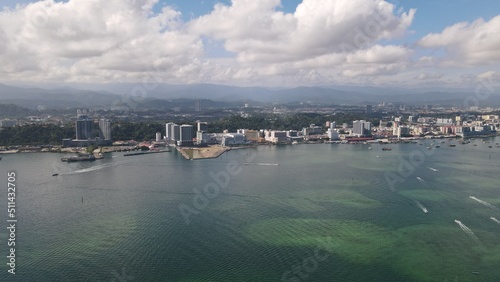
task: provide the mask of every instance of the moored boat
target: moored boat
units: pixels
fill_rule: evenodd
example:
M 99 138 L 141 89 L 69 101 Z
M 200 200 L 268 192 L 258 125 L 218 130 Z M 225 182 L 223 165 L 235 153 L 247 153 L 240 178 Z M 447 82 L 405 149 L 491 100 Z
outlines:
M 68 156 L 61 158 L 61 161 L 66 162 L 71 162 L 88 161 L 94 161 L 97 159 L 92 155 L 86 155 L 82 156 Z

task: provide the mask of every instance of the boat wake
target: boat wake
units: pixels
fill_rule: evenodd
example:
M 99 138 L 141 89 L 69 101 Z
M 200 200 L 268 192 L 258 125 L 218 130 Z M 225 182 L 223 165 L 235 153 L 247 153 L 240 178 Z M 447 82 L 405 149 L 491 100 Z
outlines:
M 466 226 L 460 221 L 459 220 L 455 220 L 455 221 L 463 231 L 477 242 L 479 242 L 479 241 L 476 235 Z
M 76 170 L 72 172 L 66 173 L 65 174 L 65 175 L 69 175 L 85 173 L 94 171 L 106 168 L 115 166 L 120 164 L 122 163 L 108 163 L 110 164 L 105 164 L 94 166 L 88 168 Z
M 266 166 L 279 166 L 279 164 L 277 163 L 244 163 L 244 165 L 251 165 Z
M 490 219 L 499 224 L 500 224 L 500 221 L 494 217 L 490 217 Z
M 439 170 L 431 167 L 428 167 L 429 169 L 435 172 L 436 172 L 438 171 Z
M 468 197 L 488 207 L 492 209 L 498 210 L 498 208 L 491 204 L 485 201 L 479 199 L 473 196 L 470 196 Z
M 419 201 L 415 201 L 417 205 L 424 213 L 428 213 L 427 207 L 426 209 Z

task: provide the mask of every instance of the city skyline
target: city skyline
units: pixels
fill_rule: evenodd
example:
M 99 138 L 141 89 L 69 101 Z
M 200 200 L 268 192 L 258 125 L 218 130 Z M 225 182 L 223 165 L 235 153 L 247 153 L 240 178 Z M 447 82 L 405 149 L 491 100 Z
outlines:
M 479 4 L 471 1 L 441 1 L 437 3 L 422 3 L 418 1 L 361 0 L 349 1 L 334 0 L 328 1 L 250 1 L 244 0 L 222 1 L 162 1 L 152 0 L 130 1 L 20 1 L 0 1 L 0 71 L 3 75 L 0 84 L 32 84 L 36 83 L 77 84 L 121 83 L 150 81 L 176 84 L 208 83 L 245 86 L 261 86 L 280 87 L 334 85 L 429 87 L 473 87 L 483 79 L 495 86 L 499 84 L 500 76 L 498 49 L 500 45 L 496 35 L 500 30 L 500 16 L 495 12 L 495 1 L 483 1 Z

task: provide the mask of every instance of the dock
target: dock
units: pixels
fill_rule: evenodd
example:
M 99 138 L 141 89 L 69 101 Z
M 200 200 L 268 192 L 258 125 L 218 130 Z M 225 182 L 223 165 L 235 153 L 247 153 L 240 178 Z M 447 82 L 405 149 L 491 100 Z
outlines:
M 227 151 L 231 150 L 231 148 L 218 146 L 210 146 L 208 147 L 194 148 L 190 147 L 188 148 L 176 147 L 177 151 L 186 159 L 188 160 L 207 159 L 217 158 L 221 155 Z

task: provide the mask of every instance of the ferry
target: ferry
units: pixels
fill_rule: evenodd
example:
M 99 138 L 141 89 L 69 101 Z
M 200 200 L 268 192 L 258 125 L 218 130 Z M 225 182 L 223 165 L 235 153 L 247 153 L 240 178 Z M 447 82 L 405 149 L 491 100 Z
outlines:
M 71 162 L 88 161 L 94 161 L 97 159 L 92 155 L 86 155 L 84 156 L 66 156 L 62 158 L 61 157 L 61 161 L 66 162 Z

